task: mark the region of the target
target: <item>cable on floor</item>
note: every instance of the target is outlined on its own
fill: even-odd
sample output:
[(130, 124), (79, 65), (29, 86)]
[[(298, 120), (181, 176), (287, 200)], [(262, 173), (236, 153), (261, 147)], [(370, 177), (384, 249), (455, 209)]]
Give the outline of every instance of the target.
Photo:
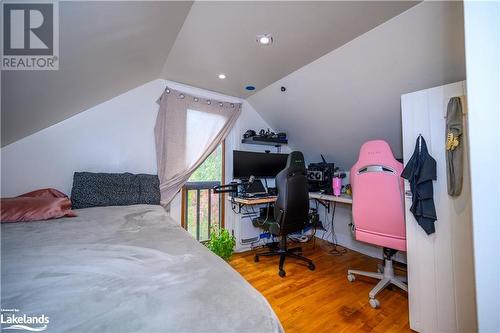
[(346, 253), (347, 253), (347, 249), (345, 247), (338, 245), (337, 239), (334, 226), (334, 220), (336, 208), (336, 202), (334, 202), (333, 207), (331, 219), (331, 228), (330, 228), (332, 239), (332, 244), (333, 248), (329, 251), (329, 254), (333, 255), (340, 256)]

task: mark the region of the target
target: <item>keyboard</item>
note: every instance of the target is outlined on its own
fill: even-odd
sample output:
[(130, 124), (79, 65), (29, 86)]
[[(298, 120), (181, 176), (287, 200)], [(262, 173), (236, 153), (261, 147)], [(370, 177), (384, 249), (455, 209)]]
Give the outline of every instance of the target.
[(267, 193), (254, 193), (252, 194), (242, 194), (238, 196), (245, 199), (263, 198), (269, 197), (272, 196)]

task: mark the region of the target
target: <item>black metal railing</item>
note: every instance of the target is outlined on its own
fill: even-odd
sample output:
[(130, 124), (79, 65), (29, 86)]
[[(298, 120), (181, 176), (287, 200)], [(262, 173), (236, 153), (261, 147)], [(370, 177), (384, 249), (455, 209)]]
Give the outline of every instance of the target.
[(202, 182), (188, 182), (184, 187), (184, 223), (185, 229), (199, 241), (205, 241), (209, 239), (210, 230), (213, 225), (221, 225), (222, 217), (222, 211), (221, 207), (222, 203), (222, 195), (214, 194), (212, 190), (215, 186), (220, 185), (220, 181), (206, 181)]

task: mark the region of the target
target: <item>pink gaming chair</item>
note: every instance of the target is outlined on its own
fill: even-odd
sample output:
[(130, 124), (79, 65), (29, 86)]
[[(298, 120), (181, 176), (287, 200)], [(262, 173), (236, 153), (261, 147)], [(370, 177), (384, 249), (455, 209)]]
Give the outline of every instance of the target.
[(348, 270), (348, 280), (351, 282), (355, 280), (355, 274), (371, 277), (381, 280), (369, 293), (370, 305), (375, 308), (379, 306), (379, 301), (374, 297), (389, 284), (394, 284), (407, 292), (406, 278), (394, 275), (391, 258), (398, 251), (406, 251), (406, 240), (403, 195), (404, 184), (401, 176), (403, 165), (394, 159), (391, 149), (387, 142), (379, 140), (365, 142), (360, 149), (358, 160), (350, 170), (350, 181), (353, 193), (353, 201), (352, 210), (356, 239), (368, 243), (384, 247), (384, 267), (379, 269), (379, 273), (354, 270)]

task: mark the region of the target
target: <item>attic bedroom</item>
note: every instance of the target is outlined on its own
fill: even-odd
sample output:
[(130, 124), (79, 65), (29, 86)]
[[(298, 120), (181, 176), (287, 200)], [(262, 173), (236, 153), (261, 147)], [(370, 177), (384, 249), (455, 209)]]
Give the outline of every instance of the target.
[(1, 300), (1, 330), (34, 332), (301, 332), (500, 332), (500, 2), (494, 1), (2, 1), (1, 108)]

